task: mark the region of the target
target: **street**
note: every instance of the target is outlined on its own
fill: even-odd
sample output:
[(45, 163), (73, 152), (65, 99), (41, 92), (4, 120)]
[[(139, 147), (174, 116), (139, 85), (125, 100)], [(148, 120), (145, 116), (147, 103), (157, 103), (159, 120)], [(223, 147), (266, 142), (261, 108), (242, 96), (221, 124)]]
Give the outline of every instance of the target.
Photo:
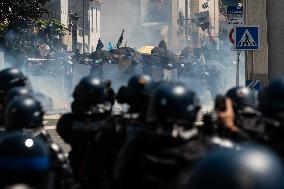
[(49, 115), (44, 117), (44, 127), (51, 136), (55, 143), (61, 146), (67, 155), (70, 150), (70, 146), (64, 142), (60, 136), (58, 134), (56, 130), (56, 125), (60, 116), (59, 114), (52, 114), (54, 115)]

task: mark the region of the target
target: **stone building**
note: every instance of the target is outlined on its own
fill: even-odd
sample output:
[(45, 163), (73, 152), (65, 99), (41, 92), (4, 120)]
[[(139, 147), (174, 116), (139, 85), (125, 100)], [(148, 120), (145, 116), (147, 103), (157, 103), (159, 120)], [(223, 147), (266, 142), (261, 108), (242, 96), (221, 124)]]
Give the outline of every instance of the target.
[[(100, 19), (100, 1), (96, 0), (69, 0), (69, 13), (74, 14), (76, 14), (79, 18), (78, 22), (77, 20), (78, 33), (77, 41), (78, 40), (77, 46), (76, 48), (80, 50), (81, 53), (88, 53), (93, 52), (96, 48), (97, 42), (100, 37), (101, 24)], [(72, 18), (70, 21), (72, 22)], [(83, 51), (83, 47), (84, 45), (84, 49)]]

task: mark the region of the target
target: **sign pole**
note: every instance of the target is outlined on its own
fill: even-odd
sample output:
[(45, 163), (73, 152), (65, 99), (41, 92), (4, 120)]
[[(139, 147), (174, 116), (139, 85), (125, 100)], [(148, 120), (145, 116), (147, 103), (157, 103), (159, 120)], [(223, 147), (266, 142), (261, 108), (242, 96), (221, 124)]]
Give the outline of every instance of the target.
[(240, 74), (239, 76), (240, 61), (240, 51), (237, 51), (237, 55), (236, 68), (236, 86), (239, 87), (240, 86), (239, 83), (239, 78)]
[(252, 80), (255, 80), (255, 76), (254, 67), (254, 51), (252, 51)]
[(5, 67), (4, 53), (5, 52), (1, 52), (0, 50), (0, 69), (4, 69)]

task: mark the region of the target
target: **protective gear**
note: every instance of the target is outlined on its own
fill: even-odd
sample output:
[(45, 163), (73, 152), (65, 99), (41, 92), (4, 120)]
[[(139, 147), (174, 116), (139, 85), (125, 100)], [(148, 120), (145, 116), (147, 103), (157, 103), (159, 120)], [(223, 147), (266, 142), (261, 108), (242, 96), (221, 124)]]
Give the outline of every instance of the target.
[[(247, 188), (254, 189), (279, 188), (283, 188), (284, 186), (282, 179), (284, 175), (283, 166), (282, 162), (271, 152), (260, 147), (250, 146), (245, 146), (239, 150), (225, 150), (213, 152), (198, 164), (194, 170), (192, 175), (186, 183), (185, 187), (180, 187), (183, 188), (200, 189), (209, 188), (228, 189), (226, 188), (237, 189), (243, 189)], [(189, 178), (188, 174), (185, 174), (183, 178)], [(179, 182), (184, 183), (183, 179)]]
[[(105, 122), (108, 116), (104, 114), (78, 114), (70, 113), (62, 116), (59, 120), (57, 126), (57, 131), (66, 143), (70, 144), (72, 149), (68, 156), (74, 175), (76, 182), (80, 183), (81, 187), (88, 186), (94, 188), (101, 182), (101, 178), (103, 177), (105, 173), (110, 171), (109, 169), (112, 165), (115, 160), (113, 160), (116, 154), (112, 155), (112, 151), (120, 148), (116, 148), (119, 142), (114, 134), (109, 134), (106, 139), (100, 142), (102, 137), (103, 139), (105, 135), (104, 131), (109, 125)], [(118, 132), (115, 128), (110, 129), (113, 133)], [(98, 164), (100, 168), (92, 169), (95, 167), (94, 164)], [(105, 167), (104, 171), (101, 171), (101, 167)], [(97, 152), (98, 147), (99, 149), (99, 153), (95, 153)]]
[[(109, 125), (105, 122), (110, 116), (111, 108), (107, 109), (107, 103), (111, 106), (114, 101), (114, 92), (111, 87), (111, 83), (109, 82), (104, 83), (97, 79), (89, 77), (85, 77), (78, 84), (74, 92), (74, 101), (72, 104), (72, 113), (69, 113), (62, 116), (58, 122), (57, 127), (57, 131), (66, 143), (71, 145), (72, 150), (69, 154), (69, 158), (76, 182), (78, 182), (82, 188), (99, 188), (98, 186), (101, 182), (101, 177), (104, 177), (106, 172), (113, 163), (108, 161), (116, 155), (110, 155), (109, 151), (116, 148), (117, 143), (115, 138), (112, 134), (107, 140), (109, 145), (104, 144), (99, 147), (105, 150), (99, 150), (100, 154), (97, 156), (97, 143), (102, 144), (99, 142), (104, 134), (101, 132)], [(107, 162), (107, 167), (102, 173), (100, 169), (93, 169), (97, 163), (104, 168), (105, 162)], [(118, 132), (114, 129), (110, 130), (114, 132)], [(94, 160), (97, 162), (92, 162)]]
[(258, 97), (259, 103), (258, 107), (262, 114), (262, 120), (265, 125), (264, 130), (265, 136), (265, 144), (274, 149), (284, 159), (284, 152), (283, 148), (284, 144), (283, 140), (284, 128), (284, 102), (283, 98), (284, 92), (284, 77), (281, 77), (270, 82), (270, 84), (259, 92)]
[(43, 126), (43, 116), (44, 112), (43, 112), (41, 104), (33, 98), (29, 97), (20, 97), (13, 99), (7, 106), (5, 111), (4, 124), (5, 127), (7, 130), (24, 129), (22, 128), (31, 129), (39, 128)]
[(27, 78), (24, 75), (19, 69), (15, 68), (8, 68), (0, 71), (0, 97), (2, 97), (2, 98), (6, 95), (9, 90), (15, 87), (20, 86), (26, 86), (26, 82)]
[(2, 125), (3, 124), (4, 104), (6, 94), (10, 91), (9, 90), (15, 87), (20, 86), (26, 86), (27, 84), (27, 79), (24, 75), (19, 69), (15, 68), (8, 68), (0, 71), (0, 112), (0, 125)]
[(191, 166), (205, 154), (205, 145), (200, 141), (198, 129), (192, 126), (195, 120), (199, 109), (199, 104), (194, 92), (186, 88), (182, 84), (166, 83), (162, 82), (156, 84), (157, 89), (150, 101), (149, 113), (146, 120), (146, 124), (130, 136), (118, 157), (115, 169), (115, 179), (119, 188), (127, 189), (130, 188), (145, 189), (164, 188), (168, 184), (187, 166)]
[(257, 105), (256, 102), (256, 98), (255, 93), (248, 88), (246, 87), (235, 87), (231, 89), (226, 93), (226, 97), (230, 98), (232, 100), (233, 106), (234, 111), (237, 113), (245, 111), (253, 111), (255, 110)]
[(225, 129), (223, 134), (227, 135), (227, 137), (231, 137), (232, 140), (232, 138), (242, 141), (246, 140), (250, 138), (254, 138), (255, 139), (260, 138), (265, 134), (263, 131), (262, 126), (259, 125), (260, 119), (260, 113), (256, 110), (257, 108), (257, 102), (255, 92), (254, 92), (250, 89), (246, 87), (234, 87), (227, 92), (226, 97), (231, 99), (234, 112), (235, 113), (234, 120), (235, 125), (239, 128), (239, 132), (229, 132), (231, 131)]
[(128, 83), (127, 87), (121, 87), (118, 92), (117, 97), (116, 97), (119, 103), (126, 103), (130, 106), (128, 112), (131, 114), (137, 114), (140, 120), (144, 120), (146, 113), (150, 96), (151, 91), (151, 87), (153, 83), (151, 78), (147, 75), (136, 75), (131, 78)]
[(167, 124), (172, 124), (176, 123), (176, 124), (192, 126), (196, 119), (197, 114), (201, 107), (199, 99), (193, 91), (187, 88), (182, 84), (175, 84), (165, 84), (155, 91), (150, 101), (147, 118), (147, 122), (159, 122)]
[(284, 109), (284, 101), (283, 97), (284, 93), (284, 77), (281, 77), (281, 78), (273, 80), (268, 86), (264, 88), (260, 91), (258, 96), (259, 104), (258, 106), (260, 111), (266, 115), (277, 118), (278, 119), (284, 120), (284, 113), (283, 115)]
[(147, 86), (152, 83), (151, 77), (150, 77), (146, 75), (138, 75), (134, 76), (129, 80), (127, 88), (127, 96), (130, 98), (138, 98), (138, 97), (143, 95), (147, 95), (149, 94), (149, 90), (148, 90)]
[(49, 173), (52, 163), (50, 160), (50, 152), (48, 146), (45, 145), (43, 141), (30, 135), (26, 133), (20, 132), (9, 132), (5, 133), (1, 133), (0, 138), (0, 178), (1, 176), (0, 188), (5, 188), (12, 185), (19, 184), (26, 184), (34, 188), (54, 188), (50, 180), (52, 175)]
[(16, 87), (12, 89), (7, 93), (5, 100), (5, 103), (6, 105), (14, 99), (14, 98), (22, 96), (27, 96), (31, 95), (31, 92), (33, 92), (28, 89), (24, 87)]
[(102, 82), (98, 79), (91, 77), (86, 77), (82, 78), (78, 85), (76, 87), (73, 93), (74, 101), (72, 104), (72, 111), (75, 112), (83, 112), (88, 111), (93, 107), (99, 104), (103, 104), (105, 101), (105, 86), (103, 82)]
[(103, 103), (105, 98), (104, 93), (104, 83), (102, 82), (98, 79), (91, 77), (86, 77), (82, 78), (78, 85), (76, 87), (73, 94), (74, 100), (79, 102), (93, 104), (91, 105), (95, 105), (99, 103)]

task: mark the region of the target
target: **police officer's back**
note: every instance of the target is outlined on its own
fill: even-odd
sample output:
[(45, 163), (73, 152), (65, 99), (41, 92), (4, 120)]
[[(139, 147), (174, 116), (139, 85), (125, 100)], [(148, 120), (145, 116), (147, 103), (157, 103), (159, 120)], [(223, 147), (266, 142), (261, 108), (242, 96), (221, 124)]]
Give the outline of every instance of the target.
[(9, 102), (6, 107), (4, 123), (5, 132), (12, 132), (16, 131), (29, 133), (30, 135), (43, 141), (49, 150), (49, 157), (52, 162), (51, 166), (55, 170), (56, 174), (56, 178), (54, 179), (54, 183), (63, 187), (69, 187), (72, 183), (72, 172), (68, 161), (62, 149), (58, 145), (54, 143), (49, 134), (43, 127), (43, 117), (44, 113), (40, 103), (32, 97), (26, 96), (19, 96), (21, 97), (16, 97)]
[(28, 85), (27, 80), (27, 78), (19, 69), (15, 68), (7, 68), (0, 71), (0, 113), (0, 125), (4, 124), (3, 123), (4, 106), (4, 102), (7, 94), (9, 91), (15, 87), (24, 87)]
[(0, 133), (0, 178), (1, 176), (0, 184), (0, 188), (5, 188), (14, 185), (20, 184), (24, 184), (29, 186), (33, 188), (45, 189), (50, 188), (63, 188), (54, 181), (56, 180), (54, 177), (57, 170), (53, 168), (53, 161), (50, 155), (50, 150), (46, 144), (39, 138), (35, 137), (31, 134), (20, 131), (11, 131), (13, 132)]
[(118, 94), (117, 95), (117, 101), (122, 104), (124, 104), (124, 103), (129, 105), (128, 114), (132, 114), (129, 116), (136, 114), (138, 119), (141, 121), (145, 121), (145, 118), (146, 114), (152, 87), (153, 82), (150, 76), (146, 75), (136, 75), (132, 77), (131, 77), (126, 87), (122, 86), (119, 90)]
[(183, 176), (181, 176), (179, 181), (172, 188), (179, 188), (178, 185), (185, 183), (183, 189), (204, 189), (208, 188), (225, 189), (229, 188), (234, 189), (255, 189), (278, 188), (283, 188), (284, 186), (282, 179), (284, 175), (283, 166), (283, 162), (271, 151), (262, 147), (247, 144), (241, 147), (238, 151), (234, 150), (220, 150), (210, 153), (198, 164), (196, 166), (193, 171), (185, 172)]
[(149, 103), (151, 94), (158, 84), (153, 82), (151, 77), (147, 75), (136, 75), (131, 77), (129, 81), (127, 87), (123, 86), (120, 88), (116, 97), (118, 103), (124, 104), (128, 104), (128, 109), (126, 113), (122, 114), (119, 120), (118, 124), (120, 124), (126, 135), (125, 139), (130, 138), (137, 132), (145, 126), (147, 110)]
[(258, 97), (259, 103), (258, 107), (262, 114), (263, 122), (265, 123), (266, 141), (265, 143), (269, 146), (273, 148), (276, 152), (280, 154), (283, 159), (284, 155), (284, 142), (283, 138), (284, 132), (284, 115), (283, 117), (284, 109), (284, 102), (283, 98), (284, 92), (284, 78), (282, 77), (272, 81), (269, 85), (260, 91)]
[(115, 170), (115, 181), (119, 188), (161, 188), (177, 176), (184, 166), (189, 165), (200, 159), (204, 154), (203, 144), (199, 143), (198, 131), (193, 125), (200, 107), (195, 93), (180, 84), (165, 84), (156, 90), (150, 102), (147, 118), (147, 126), (129, 140), (122, 150), (118, 158)]
[(76, 87), (73, 94), (74, 100), (71, 105), (72, 113), (64, 114), (60, 119), (57, 126), (57, 130), (59, 134), (63, 139), (67, 143), (71, 145), (72, 150), (69, 155), (70, 162), (75, 175), (75, 179), (82, 184), (82, 186), (90, 181), (89, 179), (89, 173), (91, 168), (87, 166), (88, 160), (91, 156), (93, 152), (95, 144), (96, 138), (99, 134), (106, 126), (106, 120), (110, 117), (111, 103), (106, 101), (106, 89), (104, 83), (97, 79), (92, 77), (84, 77), (79, 83)]

